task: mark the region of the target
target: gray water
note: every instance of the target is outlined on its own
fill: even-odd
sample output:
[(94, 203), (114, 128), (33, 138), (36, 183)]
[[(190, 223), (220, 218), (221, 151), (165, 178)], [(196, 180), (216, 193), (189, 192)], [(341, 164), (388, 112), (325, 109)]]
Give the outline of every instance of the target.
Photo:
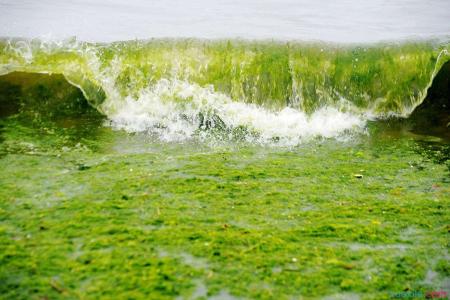
[(53, 0), (0, 0), (0, 36), (34, 37), (58, 39), (76, 36), (79, 40), (94, 41), (108, 41), (162, 37), (231, 38), (292, 40), (318, 40), (336, 42), (371, 42), (375, 41), (449, 37), (450, 33), (450, 0), (265, 0), (165, 0), (159, 1), (131, 0), (127, 1), (111, 0), (73, 0), (69, 1)]

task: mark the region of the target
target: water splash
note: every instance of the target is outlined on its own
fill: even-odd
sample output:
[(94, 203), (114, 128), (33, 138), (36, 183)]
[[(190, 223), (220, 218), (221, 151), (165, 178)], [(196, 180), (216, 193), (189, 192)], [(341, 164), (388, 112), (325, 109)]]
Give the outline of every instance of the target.
[(310, 115), (295, 109), (287, 107), (279, 111), (272, 111), (256, 105), (234, 101), (226, 95), (214, 91), (212, 87), (204, 88), (197, 85), (182, 81), (161, 80), (151, 87), (142, 91), (137, 99), (126, 97), (124, 101), (113, 101), (114, 106), (107, 102), (105, 111), (109, 118), (109, 123), (112, 127), (130, 132), (147, 132), (155, 135), (166, 141), (184, 141), (194, 137), (209, 138), (209, 129), (219, 129), (226, 133), (226, 139), (236, 139), (236, 132), (239, 131), (239, 137), (248, 141), (266, 144), (275, 144), (287, 146), (292, 146), (315, 137), (338, 137), (346, 133), (363, 131), (365, 124), (364, 117), (346, 112), (340, 112), (336, 108), (326, 107), (318, 110)]
[(56, 73), (63, 74), (70, 83), (80, 88), (90, 103), (108, 117), (110, 126), (130, 132), (146, 132), (166, 141), (183, 141), (194, 138), (206, 140), (213, 134), (223, 139), (243, 139), (250, 142), (291, 146), (316, 137), (341, 138), (363, 132), (366, 120), (394, 115), (406, 116), (423, 101), (432, 80), (443, 64), (450, 59), (450, 44), (443, 42), (412, 42), (399, 44), (351, 45), (234, 41), (168, 40), (139, 41), (104, 44), (82, 43), (73, 39), (62, 42), (51, 40), (7, 40), (0, 43), (0, 74), (16, 71)]

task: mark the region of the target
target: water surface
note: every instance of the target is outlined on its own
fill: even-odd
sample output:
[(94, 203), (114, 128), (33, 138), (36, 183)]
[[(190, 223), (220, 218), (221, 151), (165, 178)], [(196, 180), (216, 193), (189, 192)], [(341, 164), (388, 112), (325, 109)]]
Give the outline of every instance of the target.
[(0, 36), (41, 37), (45, 36), (59, 39), (73, 36), (86, 41), (111, 41), (160, 37), (231, 38), (293, 40), (316, 40), (340, 42), (374, 42), (382, 40), (400, 40), (418, 38), (448, 37), (450, 33), (450, 2), (446, 0), (397, 0), (393, 1), (381, 0), (366, 1), (362, 0), (324, 0), (320, 1), (298, 0), (248, 0), (244, 1), (228, 0), (202, 0), (184, 1), (180, 0), (154, 1), (135, 0), (125, 2), (116, 0), (98, 1), (86, 1), (80, 0), (66, 1), (0, 0)]

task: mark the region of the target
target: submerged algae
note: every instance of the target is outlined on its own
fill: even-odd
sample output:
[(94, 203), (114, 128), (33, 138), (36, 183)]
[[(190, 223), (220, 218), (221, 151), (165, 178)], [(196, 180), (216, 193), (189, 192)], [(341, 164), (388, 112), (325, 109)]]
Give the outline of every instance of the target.
[[(422, 154), (423, 143), (411, 136), (391, 136), (379, 131), (377, 122), (370, 125), (371, 136), (361, 136), (347, 143), (328, 140), (312, 142), (292, 149), (258, 147), (244, 144), (223, 145), (212, 148), (190, 144), (160, 144), (143, 135), (129, 135), (104, 128), (83, 132), (82, 139), (74, 128), (86, 126), (95, 121), (84, 120), (70, 130), (61, 130), (56, 123), (48, 123), (46, 131), (15, 116), (0, 120), (3, 126), (0, 165), (0, 297), (5, 299), (80, 298), (127, 298), (162, 299), (223, 296), (266, 299), (312, 298), (346, 296), (367, 299), (382, 299), (403, 290), (427, 291), (443, 289), (449, 277), (448, 250), (450, 191), (448, 156), (438, 161)], [(364, 174), (362, 179), (353, 178), (354, 173)]]

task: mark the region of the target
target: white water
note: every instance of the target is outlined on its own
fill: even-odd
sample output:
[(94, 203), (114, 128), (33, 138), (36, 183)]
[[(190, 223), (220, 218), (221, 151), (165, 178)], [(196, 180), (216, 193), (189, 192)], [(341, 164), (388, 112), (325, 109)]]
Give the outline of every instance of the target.
[(190, 139), (195, 136), (208, 140), (208, 131), (199, 131), (199, 112), (214, 124), (214, 115), (219, 117), (230, 133), (226, 134), (225, 139), (233, 140), (232, 130), (243, 126), (250, 132), (256, 133), (256, 135), (248, 134), (241, 137), (250, 142), (286, 146), (294, 146), (317, 137), (334, 138), (344, 138), (364, 131), (365, 123), (363, 116), (339, 111), (335, 108), (327, 107), (320, 109), (309, 116), (302, 112), (291, 108), (286, 108), (278, 112), (269, 111), (259, 106), (233, 101), (226, 95), (216, 92), (211, 88), (207, 88), (177, 80), (162, 80), (150, 88), (143, 90), (137, 100), (128, 96), (124, 101), (115, 101), (111, 99), (104, 104), (103, 109), (108, 116), (112, 127), (130, 132), (145, 132), (155, 135), (163, 141), (182, 141)]
[(273, 39), (318, 40), (338, 42), (368, 42), (417, 38), (450, 37), (450, 0), (159, 0), (23, 0), (0, 0), (0, 36), (31, 37), (50, 37), (58, 39), (76, 36), (79, 40), (94, 41), (105, 41), (124, 40), (137, 38), (146, 39), (154, 37), (240, 38)]

